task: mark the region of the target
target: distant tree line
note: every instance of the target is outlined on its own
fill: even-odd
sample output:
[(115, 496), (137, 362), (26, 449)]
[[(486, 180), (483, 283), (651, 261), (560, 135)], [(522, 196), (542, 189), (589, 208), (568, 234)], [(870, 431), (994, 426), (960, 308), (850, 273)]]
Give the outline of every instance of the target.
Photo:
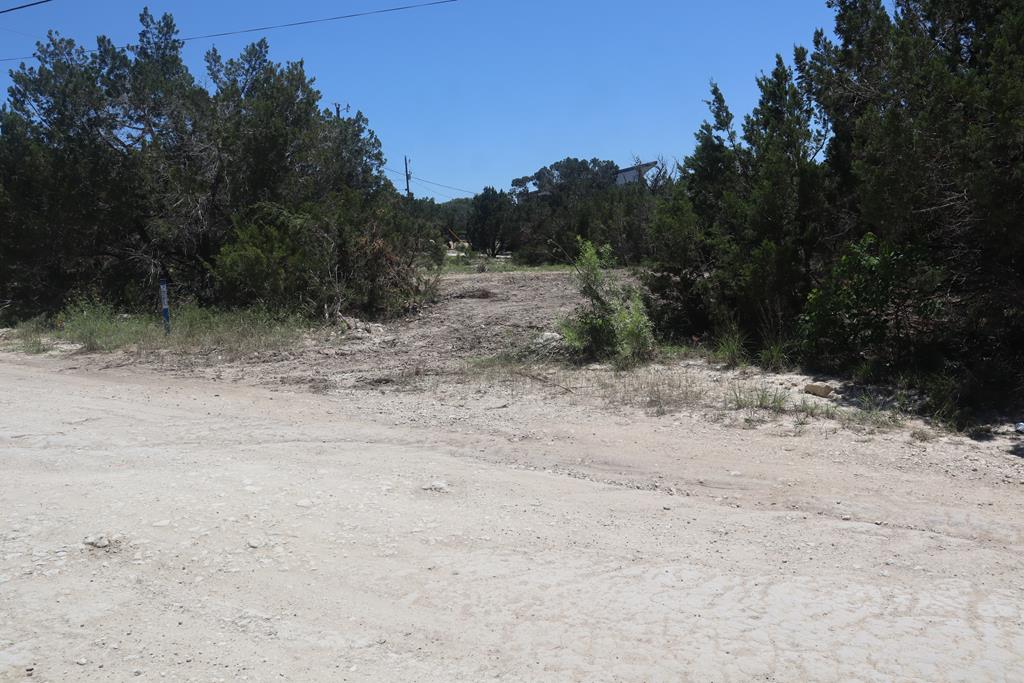
[(753, 356), (770, 365), (794, 360), (821, 369), (849, 372), (864, 380), (904, 381), (927, 388), (935, 413), (953, 414), (963, 405), (986, 406), (1024, 398), (1024, 34), (1024, 4), (1002, 0), (896, 0), (893, 14), (878, 0), (828, 0), (836, 15), (834, 38), (819, 30), (810, 49), (796, 48), (790, 65), (779, 55), (772, 69), (757, 78), (761, 98), (752, 112), (737, 122), (718, 86), (712, 83), (708, 119), (697, 131), (695, 148), (670, 175), (660, 168), (649, 184), (616, 186), (614, 163), (568, 159), (513, 182), (510, 194), (487, 190), (475, 200), (469, 223), (473, 247), (490, 252), (512, 248), (527, 262), (567, 258), (577, 236), (611, 246), (620, 264), (643, 264), (648, 310), (658, 332), (667, 339), (739, 339)]
[(508, 192), (489, 187), (473, 199), (467, 223), (466, 237), (474, 249), (492, 256), (503, 251), (511, 251), (522, 264), (536, 264), (572, 260), (577, 256), (578, 237), (596, 244), (608, 244), (623, 263), (635, 264), (645, 261), (657, 253), (657, 245), (650, 242), (657, 197), (669, 192), (672, 182), (670, 171), (662, 163), (639, 183), (619, 184), (616, 180), (620, 170), (614, 162), (596, 159), (588, 160), (567, 158), (541, 169), (532, 175), (514, 179)]

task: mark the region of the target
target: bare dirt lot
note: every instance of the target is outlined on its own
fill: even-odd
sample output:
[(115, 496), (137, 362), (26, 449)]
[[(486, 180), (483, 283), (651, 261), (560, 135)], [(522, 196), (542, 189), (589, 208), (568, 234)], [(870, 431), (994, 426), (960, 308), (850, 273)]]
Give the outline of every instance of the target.
[[(336, 681), (340, 680), (817, 681), (1024, 681), (1024, 472), (1021, 443), (1005, 433), (983, 443), (849, 405), (850, 387), (836, 401), (802, 396), (803, 376), (720, 370), (683, 356), (633, 373), (509, 361), (576, 304), (564, 274), (463, 275), (446, 279), (444, 301), (419, 316), (288, 351), (235, 360), (57, 353), (46, 356), (0, 355), (0, 680)], [(785, 405), (752, 400), (769, 392)]]

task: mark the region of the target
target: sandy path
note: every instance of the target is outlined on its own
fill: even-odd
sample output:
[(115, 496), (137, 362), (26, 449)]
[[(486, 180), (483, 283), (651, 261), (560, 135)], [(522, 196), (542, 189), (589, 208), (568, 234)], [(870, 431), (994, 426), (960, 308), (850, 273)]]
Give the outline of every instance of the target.
[[(0, 373), (0, 680), (71, 680), (392, 680), (999, 681), (1024, 681), (1024, 486), (915, 467), (848, 443), (842, 463), (747, 433), (733, 434), (685, 420), (675, 432), (593, 419), (570, 441), (499, 443), (486, 432), (447, 434), (424, 426), (398, 426), (354, 410), (351, 397), (325, 397), (140, 373), (60, 371), (57, 363), (2, 355)], [(663, 479), (691, 483), (691, 497), (632, 487), (628, 482)], [(107, 548), (85, 547), (82, 538), (100, 533), (114, 539)], [(629, 480), (623, 486), (596, 481), (612, 471)]]

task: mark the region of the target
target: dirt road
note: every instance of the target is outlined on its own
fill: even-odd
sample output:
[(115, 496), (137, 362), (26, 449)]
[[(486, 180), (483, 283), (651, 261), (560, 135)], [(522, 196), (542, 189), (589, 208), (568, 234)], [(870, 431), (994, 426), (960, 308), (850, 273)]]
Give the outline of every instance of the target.
[(965, 445), (913, 446), (902, 436), (805, 441), (706, 424), (695, 418), (619, 420), (583, 409), (570, 414), (535, 405), (525, 438), (511, 439), (482, 425), (446, 428), (401, 420), (405, 396), (367, 408), (356, 395), (323, 396), (135, 370), (75, 369), (65, 361), (1, 354), (0, 364), (0, 680), (351, 681), (503, 680), (556, 681), (1024, 681), (1024, 488), (1010, 456)]

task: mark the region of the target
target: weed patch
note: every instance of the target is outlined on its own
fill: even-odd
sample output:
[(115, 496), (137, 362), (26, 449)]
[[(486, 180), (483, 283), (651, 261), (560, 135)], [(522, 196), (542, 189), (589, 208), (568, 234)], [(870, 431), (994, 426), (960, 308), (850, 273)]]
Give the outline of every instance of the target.
[(79, 345), (84, 352), (108, 352), (128, 350), (141, 354), (163, 350), (179, 353), (208, 354), (215, 352), (225, 358), (235, 358), (263, 351), (278, 350), (295, 346), (310, 329), (308, 321), (299, 316), (278, 315), (262, 309), (244, 309), (228, 311), (190, 306), (184, 306), (176, 310), (172, 319), (172, 333), (166, 336), (160, 316), (150, 314), (122, 314), (103, 304), (81, 303), (69, 307), (50, 320), (35, 319), (16, 328), (16, 335), (27, 352), (42, 352), (50, 347), (55, 340)]

